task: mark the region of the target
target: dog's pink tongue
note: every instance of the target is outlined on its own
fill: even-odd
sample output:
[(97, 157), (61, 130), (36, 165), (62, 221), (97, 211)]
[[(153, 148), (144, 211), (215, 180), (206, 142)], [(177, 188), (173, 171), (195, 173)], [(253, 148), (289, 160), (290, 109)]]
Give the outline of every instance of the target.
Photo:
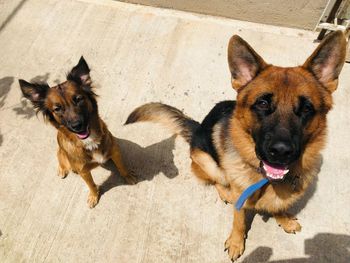
[(288, 173), (290, 171), (286, 168), (288, 167), (278, 166), (272, 166), (272, 165), (267, 163), (263, 161), (263, 167), (266, 173), (266, 176), (272, 179), (283, 179), (284, 175)]
[(82, 139), (86, 139), (89, 135), (88, 129), (87, 131), (83, 133), (79, 133), (75, 134), (79, 137), (78, 138)]

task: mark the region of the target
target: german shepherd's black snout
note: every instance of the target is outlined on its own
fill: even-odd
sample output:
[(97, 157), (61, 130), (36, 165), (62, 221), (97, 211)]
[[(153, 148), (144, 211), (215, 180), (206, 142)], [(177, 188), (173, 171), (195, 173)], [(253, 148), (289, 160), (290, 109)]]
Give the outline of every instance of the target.
[(268, 150), (268, 151), (270, 158), (277, 157), (283, 160), (290, 157), (294, 151), (293, 145), (288, 142), (280, 141), (274, 142), (276, 143), (271, 144)]
[(302, 137), (301, 134), (301, 129), (294, 128), (292, 135), (291, 130), (284, 127), (277, 127), (269, 131), (260, 135), (256, 136), (256, 152), (259, 157), (264, 161), (266, 161), (271, 164), (280, 165), (288, 165), (299, 159), (301, 152), (300, 153)]

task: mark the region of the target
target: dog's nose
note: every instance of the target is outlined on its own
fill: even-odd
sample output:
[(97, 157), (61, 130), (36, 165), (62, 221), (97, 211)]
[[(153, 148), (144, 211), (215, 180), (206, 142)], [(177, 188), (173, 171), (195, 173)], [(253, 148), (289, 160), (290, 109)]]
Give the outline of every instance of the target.
[(75, 121), (71, 123), (71, 128), (75, 131), (81, 131), (83, 127), (82, 128), (83, 124), (82, 126), (82, 121), (78, 120), (79, 121)]
[(278, 141), (270, 145), (269, 150), (268, 149), (269, 154), (273, 159), (281, 161), (285, 161), (292, 156), (292, 155), (294, 151), (292, 144), (286, 142), (280, 141)]

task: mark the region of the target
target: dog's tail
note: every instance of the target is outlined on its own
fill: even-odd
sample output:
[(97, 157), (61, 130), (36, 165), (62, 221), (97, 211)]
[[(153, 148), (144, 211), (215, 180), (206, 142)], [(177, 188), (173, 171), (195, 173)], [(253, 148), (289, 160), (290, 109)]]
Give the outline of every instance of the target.
[(165, 104), (159, 103), (149, 103), (141, 106), (135, 109), (129, 116), (125, 124), (129, 124), (141, 121), (148, 121), (152, 122), (159, 123), (170, 129), (174, 133), (180, 135), (190, 144), (194, 132), (200, 127), (200, 124), (187, 116), (179, 110), (171, 106)]

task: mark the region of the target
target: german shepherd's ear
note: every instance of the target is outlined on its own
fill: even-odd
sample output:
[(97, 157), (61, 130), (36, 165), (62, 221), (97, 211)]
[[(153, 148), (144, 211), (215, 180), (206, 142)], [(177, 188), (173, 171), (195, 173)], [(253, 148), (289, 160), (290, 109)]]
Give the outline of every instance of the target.
[(306, 61), (303, 65), (303, 67), (310, 71), (322, 84), (329, 92), (334, 92), (337, 88), (338, 81), (338, 77), (345, 61), (346, 51), (346, 39), (344, 35), (340, 30), (335, 32), (331, 33), (323, 40), (312, 54)]
[(259, 72), (263, 70), (268, 65), (253, 49), (249, 44), (237, 35), (233, 35), (230, 40), (228, 47), (228, 59), (229, 67), (231, 72), (232, 80), (232, 87), (236, 90), (238, 90), (246, 85), (253, 79), (257, 76)]
[(24, 97), (30, 100), (35, 108), (36, 109), (40, 111), (44, 111), (45, 110), (45, 106), (44, 104), (47, 93), (50, 88), (47, 84), (33, 84), (26, 81), (22, 79), (19, 79), (19, 84)]
[(72, 69), (69, 73), (67, 77), (67, 79), (75, 82), (80, 85), (87, 86), (91, 84), (90, 71), (88, 65), (82, 55), (77, 65), (74, 67)]

